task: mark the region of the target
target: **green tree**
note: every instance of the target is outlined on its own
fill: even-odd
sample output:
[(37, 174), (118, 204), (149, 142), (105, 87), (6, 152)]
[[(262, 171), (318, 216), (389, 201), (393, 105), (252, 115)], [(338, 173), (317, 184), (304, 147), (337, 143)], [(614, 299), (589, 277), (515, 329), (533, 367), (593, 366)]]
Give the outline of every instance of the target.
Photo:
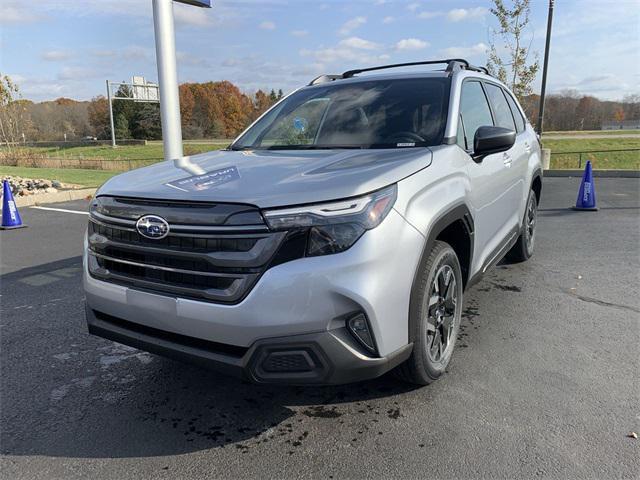
[[(532, 92), (531, 86), (539, 69), (538, 54), (531, 51), (531, 39), (526, 39), (527, 29), (530, 23), (530, 0), (506, 0), (512, 4), (510, 8), (505, 5), (505, 0), (493, 0), (493, 6), (490, 10), (497, 20), (500, 27), (493, 34), (490, 44), (487, 66), (491, 74), (495, 76), (509, 87), (520, 100)], [(506, 53), (504, 59), (500, 53), (503, 49)], [(532, 52), (533, 59), (528, 58)]]
[(133, 138), (158, 140), (162, 138), (162, 134), (159, 104), (151, 103), (143, 103), (135, 113), (133, 120), (132, 134)]
[(115, 122), (114, 120), (115, 128), (115, 134), (116, 138), (121, 139), (131, 139), (131, 133), (129, 127), (129, 123), (127, 118), (124, 113), (120, 113), (115, 116)]

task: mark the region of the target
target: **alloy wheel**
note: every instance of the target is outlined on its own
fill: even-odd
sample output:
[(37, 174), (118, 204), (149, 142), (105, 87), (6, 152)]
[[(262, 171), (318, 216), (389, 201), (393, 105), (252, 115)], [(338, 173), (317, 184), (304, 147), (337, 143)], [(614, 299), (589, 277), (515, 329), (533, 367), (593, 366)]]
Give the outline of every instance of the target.
[(458, 290), (454, 272), (452, 267), (444, 264), (436, 273), (430, 289), (427, 316), (427, 343), (428, 355), (433, 362), (439, 362), (448, 354), (454, 343), (453, 333), (455, 328), (456, 314), (458, 306)]
[(535, 236), (535, 228), (537, 220), (537, 203), (534, 195), (533, 194), (529, 196), (529, 201), (527, 207), (527, 211), (525, 217), (525, 240), (528, 253), (533, 251)]

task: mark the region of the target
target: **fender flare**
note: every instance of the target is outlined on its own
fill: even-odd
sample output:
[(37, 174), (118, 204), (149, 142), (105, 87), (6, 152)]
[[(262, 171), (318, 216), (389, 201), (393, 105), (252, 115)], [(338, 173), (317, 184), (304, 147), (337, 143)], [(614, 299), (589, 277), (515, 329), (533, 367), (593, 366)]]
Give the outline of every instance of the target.
[(540, 179), (540, 191), (537, 199), (539, 205), (540, 201), (542, 192), (543, 181), (543, 174), (542, 169), (538, 167), (533, 172), (531, 178), (530, 185), (530, 189), (533, 188), (533, 185), (536, 179)]
[[(438, 215), (433, 223), (425, 240), (424, 246), (417, 266), (414, 272), (414, 276), (410, 295), (410, 299), (408, 313), (408, 335), (409, 343), (415, 342), (411, 333), (415, 331), (413, 320), (419, 312), (417, 285), (418, 276), (423, 269), (426, 262), (438, 236), (449, 226), (457, 221), (461, 221), (467, 231), (470, 239), (469, 253), (469, 267), (471, 266), (473, 257), (474, 241), (474, 222), (470, 211), (466, 204), (462, 203), (452, 207)], [(467, 282), (468, 283), (470, 272), (466, 272)]]

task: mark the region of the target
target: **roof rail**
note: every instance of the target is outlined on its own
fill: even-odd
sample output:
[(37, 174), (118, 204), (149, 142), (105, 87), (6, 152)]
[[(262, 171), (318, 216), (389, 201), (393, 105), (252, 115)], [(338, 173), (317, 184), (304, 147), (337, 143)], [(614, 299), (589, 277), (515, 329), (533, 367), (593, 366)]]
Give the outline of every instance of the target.
[(343, 77), (343, 75), (339, 74), (324, 74), (317, 77), (311, 81), (308, 85), (309, 86), (325, 83), (344, 78)]
[(448, 65), (445, 70), (448, 74), (460, 70), (478, 71), (482, 73), (489, 74), (487, 68), (478, 66), (471, 65), (468, 61), (464, 59), (455, 58), (453, 59), (434, 60), (414, 62), (393, 64), (357, 69), (346, 71), (340, 75), (322, 75), (311, 81), (308, 85), (310, 86), (342, 79), (351, 78), (360, 73), (373, 71), (410, 66), (425, 65), (444, 64)]

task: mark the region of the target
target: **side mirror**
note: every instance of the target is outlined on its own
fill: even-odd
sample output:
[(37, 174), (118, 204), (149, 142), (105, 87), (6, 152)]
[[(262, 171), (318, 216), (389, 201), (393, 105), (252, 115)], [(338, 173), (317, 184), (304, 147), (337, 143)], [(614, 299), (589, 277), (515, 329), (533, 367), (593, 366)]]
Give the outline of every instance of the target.
[(482, 126), (477, 129), (474, 138), (474, 152), (473, 157), (476, 162), (481, 162), (484, 157), (490, 154), (502, 152), (508, 150), (514, 145), (516, 137), (516, 132), (507, 128), (492, 126)]

